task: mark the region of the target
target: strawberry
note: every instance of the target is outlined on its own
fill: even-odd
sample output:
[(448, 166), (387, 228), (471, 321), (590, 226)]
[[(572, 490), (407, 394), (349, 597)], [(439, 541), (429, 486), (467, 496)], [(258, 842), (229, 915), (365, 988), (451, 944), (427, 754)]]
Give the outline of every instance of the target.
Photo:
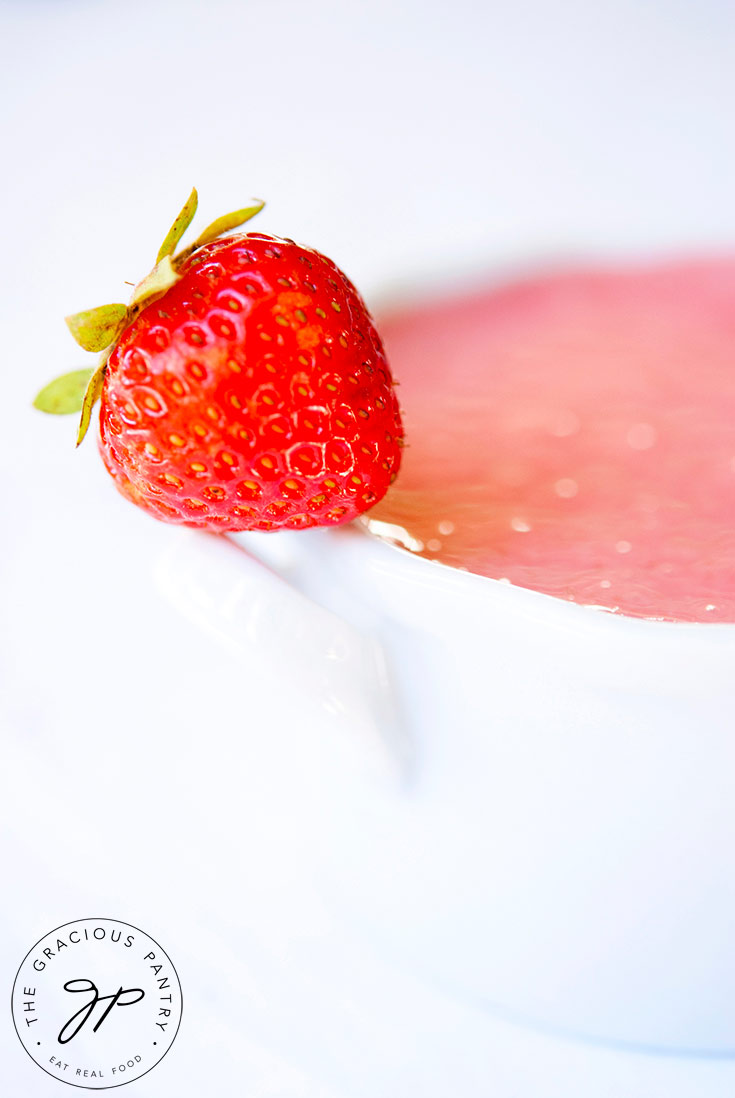
[[(87, 349), (106, 349), (84, 397), (80, 438), (84, 435), (95, 398), (100, 396), (99, 445), (105, 465), (124, 496), (161, 520), (214, 530), (269, 530), (343, 524), (381, 500), (399, 468), (403, 431), (390, 371), (377, 331), (355, 287), (330, 259), (290, 240), (254, 233), (220, 236), (262, 209), (262, 203), (219, 220), (178, 256), (172, 255), (196, 208), (195, 191), (164, 242), (154, 271), (136, 288), (130, 306), (106, 306), (67, 319), (74, 335)], [(78, 372), (46, 388), (36, 401), (45, 410), (64, 411), (77, 404), (81, 378)], [(63, 401), (74, 380), (76, 397)]]

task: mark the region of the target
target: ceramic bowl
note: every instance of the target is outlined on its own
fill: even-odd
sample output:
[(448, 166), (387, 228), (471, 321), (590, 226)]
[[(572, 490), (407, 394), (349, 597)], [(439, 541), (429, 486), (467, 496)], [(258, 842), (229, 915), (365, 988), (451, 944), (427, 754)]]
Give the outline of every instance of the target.
[[(332, 805), (324, 847), (331, 895), (377, 945), (459, 993), (518, 1019), (606, 1041), (681, 1052), (724, 1053), (735, 1050), (735, 1016), (730, 1003), (735, 974), (735, 843), (732, 783), (735, 770), (735, 625), (670, 623), (625, 618), (432, 563), (354, 530), (288, 542), (306, 591), (365, 640), (380, 644), (395, 697), (371, 697), (390, 688), (365, 662), (363, 708), (384, 713), (375, 743), (393, 759), (394, 780), (375, 781), (375, 767), (352, 766), (329, 798)], [(344, 710), (344, 737), (350, 737), (350, 706)]]

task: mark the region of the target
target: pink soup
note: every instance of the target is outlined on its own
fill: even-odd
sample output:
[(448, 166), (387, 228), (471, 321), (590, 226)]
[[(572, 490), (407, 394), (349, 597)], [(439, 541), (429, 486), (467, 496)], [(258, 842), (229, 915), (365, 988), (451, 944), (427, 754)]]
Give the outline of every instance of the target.
[(407, 439), (400, 476), (386, 499), (370, 513), (370, 527), (421, 555), (452, 566), (576, 602), (632, 616), (695, 622), (735, 622), (735, 259), (654, 267), (563, 273), (413, 307), (383, 318), (381, 329), (399, 388)]

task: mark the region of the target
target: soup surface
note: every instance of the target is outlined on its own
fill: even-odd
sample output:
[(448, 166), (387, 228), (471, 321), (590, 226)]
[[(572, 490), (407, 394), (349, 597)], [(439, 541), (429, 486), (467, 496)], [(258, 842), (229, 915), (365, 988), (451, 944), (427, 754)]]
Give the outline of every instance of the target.
[(630, 616), (700, 622), (735, 621), (735, 259), (644, 268), (566, 272), (467, 295), (434, 300), (384, 316), (380, 326), (399, 388), (407, 439), (400, 476), (385, 500), (370, 513), (369, 528), (423, 556), (489, 577)]

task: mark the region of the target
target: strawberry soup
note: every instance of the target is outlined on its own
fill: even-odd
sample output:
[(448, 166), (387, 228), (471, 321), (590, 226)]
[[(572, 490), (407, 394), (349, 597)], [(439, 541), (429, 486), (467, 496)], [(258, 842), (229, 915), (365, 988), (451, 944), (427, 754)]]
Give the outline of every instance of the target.
[(629, 616), (692, 622), (735, 622), (735, 260), (716, 260), (643, 268), (572, 271), (412, 307), (385, 317), (381, 326), (404, 408), (407, 443), (401, 475), (385, 501), (370, 513), (371, 529), (425, 557), (505, 582)]

